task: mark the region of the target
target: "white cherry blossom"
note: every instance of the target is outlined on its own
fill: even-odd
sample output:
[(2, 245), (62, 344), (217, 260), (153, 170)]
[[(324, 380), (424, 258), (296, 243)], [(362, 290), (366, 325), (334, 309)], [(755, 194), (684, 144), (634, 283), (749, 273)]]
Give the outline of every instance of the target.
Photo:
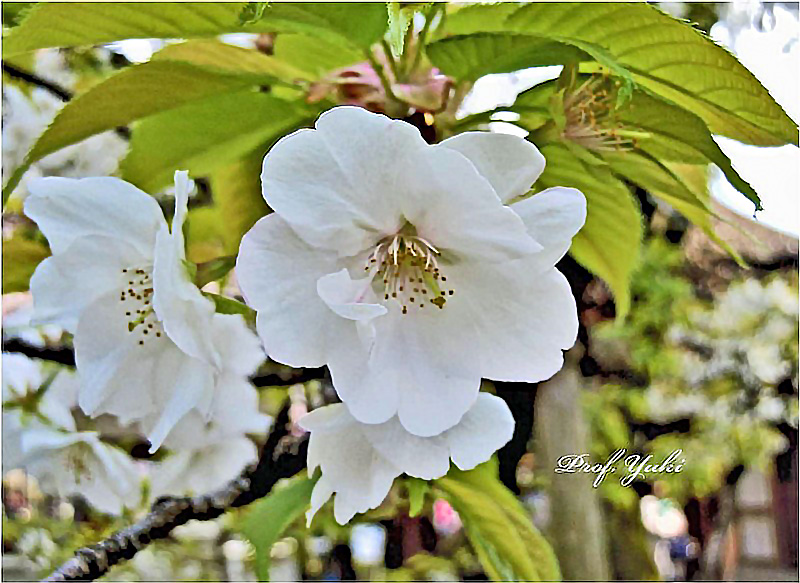
[(459, 469), (468, 470), (489, 459), (492, 454), (512, 438), (514, 427), (514, 420), (505, 402), (496, 396), (481, 392), (474, 404), (456, 425), (436, 436), (422, 437), (409, 433), (395, 417), (381, 424), (364, 424), (355, 419), (344, 404), (329, 405), (316, 410), (301, 418), (299, 424), (310, 432), (308, 456), (308, 474), (312, 477), (319, 466), (322, 473), (312, 492), (311, 507), (307, 515), (309, 524), (320, 507), (334, 494), (334, 517), (341, 524), (347, 524), (354, 515), (377, 507), (383, 502), (395, 478), (403, 474), (427, 480), (443, 477), (450, 467), (451, 460)]
[[(214, 305), (192, 282), (186, 264), (182, 228), (187, 212), (187, 200), (191, 185), (186, 172), (175, 172), (175, 216), (170, 229), (156, 200), (127, 182), (114, 178), (89, 178), (83, 179), (45, 178), (31, 182), (24, 210), (47, 236), (53, 255), (38, 266), (31, 280), (36, 323), (56, 323), (73, 333), (77, 367), (81, 378), (80, 407), (91, 416), (107, 413), (117, 416), (124, 425), (137, 420), (156, 451), (174, 425), (192, 408), (209, 416), (219, 382), (231, 375), (244, 378), (254, 370), (263, 355), (256, 339), (240, 316), (216, 314)], [(223, 359), (223, 351), (234, 356)]]
[(553, 187), (509, 206), (512, 201), (526, 193), (544, 168), (545, 160), (532, 143), (513, 136), (480, 132), (463, 133), (433, 146), (426, 144), (414, 126), (354, 107), (337, 107), (321, 115), (314, 129), (302, 129), (280, 140), (265, 157), (262, 175), (263, 195), (274, 213), (260, 220), (242, 240), (236, 273), (247, 302), (258, 311), (257, 328), (270, 358), (297, 367), (329, 366), (337, 392), (357, 421), (378, 425), (397, 415), (404, 429), (418, 436), (434, 436), (457, 424), (477, 399), (480, 379), (535, 382), (550, 378), (563, 364), (562, 350), (572, 347), (577, 333), (576, 306), (566, 279), (554, 267), (585, 220), (585, 199), (578, 190)]
[[(38, 384), (28, 384), (27, 394), (7, 389), (4, 377), (3, 446), (3, 471), (21, 467), (36, 478), (41, 488), (48, 493), (63, 496), (80, 494), (93, 506), (102, 512), (120, 514), (124, 506), (133, 507), (139, 501), (139, 474), (131, 458), (123, 451), (102, 441), (97, 433), (92, 431), (78, 431), (71, 410), (77, 406), (78, 381), (74, 374), (63, 371), (58, 373), (40, 397), (30, 398), (40, 388)], [(21, 406), (20, 399), (30, 402), (35, 399), (35, 412)], [(4, 356), (4, 366), (13, 362)]]
[(253, 386), (244, 380), (232, 377), (221, 383), (212, 408), (210, 421), (196, 410), (191, 411), (180, 420), (163, 443), (172, 453), (164, 461), (156, 463), (151, 474), (152, 483), (151, 492), (154, 497), (171, 494), (199, 494), (213, 491), (236, 477), (246, 465), (258, 460), (258, 449), (247, 434), (265, 434), (270, 427), (271, 417), (259, 412), (257, 392)]

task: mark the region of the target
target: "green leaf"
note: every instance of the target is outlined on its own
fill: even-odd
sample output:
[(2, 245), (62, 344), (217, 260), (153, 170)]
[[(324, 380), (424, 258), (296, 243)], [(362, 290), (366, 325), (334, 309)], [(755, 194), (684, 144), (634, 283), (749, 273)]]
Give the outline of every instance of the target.
[(405, 480), (406, 489), (407, 489), (409, 500), (409, 516), (412, 517), (419, 515), (423, 508), (426, 495), (427, 495), (430, 489), (429, 483), (427, 481), (415, 478), (409, 477)]
[(318, 79), (332, 71), (364, 60), (363, 52), (338, 44), (334, 43), (322, 38), (298, 34), (283, 34), (277, 36), (274, 47), (274, 56), (278, 60), (308, 73), (311, 78)]
[(239, 24), (243, 25), (255, 23), (263, 17), (265, 9), (267, 8), (268, 2), (264, 1), (258, 2), (248, 2), (246, 6), (241, 11), (239, 15)]
[(617, 112), (619, 120), (624, 124), (648, 133), (649, 137), (637, 140), (637, 147), (657, 159), (694, 164), (714, 163), (721, 169), (730, 183), (755, 204), (756, 210), (762, 209), (759, 196), (755, 191), (736, 171), (728, 158), (713, 139), (704, 121), (691, 112), (637, 90), (634, 95), (629, 107), (622, 107)]
[(238, 252), (241, 238), (258, 220), (270, 211), (262, 195), (260, 176), (262, 162), (267, 148), (260, 148), (245, 157), (217, 170), (211, 177), (211, 186), (214, 199), (226, 228), (223, 235), (226, 252), (234, 254)]
[[(645, 3), (548, 3), (526, 5), (511, 15), (506, 22), (511, 30), (545, 37), (590, 43), (602, 48), (619, 64), (630, 71), (634, 82), (694, 113), (704, 120), (711, 132), (756, 145), (779, 145), (798, 142), (797, 127), (753, 75), (730, 54), (699, 31)], [(580, 70), (598, 69), (585, 64)]]
[(236, 256), (223, 256), (195, 265), (195, 272), (194, 281), (196, 286), (201, 288), (210, 282), (219, 280), (229, 273), (235, 267), (236, 261)]
[[(613, 111), (613, 121), (622, 125), (622, 130), (638, 134), (634, 141), (632, 157), (649, 157), (656, 161), (672, 161), (695, 164), (715, 163), (722, 169), (729, 181), (760, 209), (760, 200), (753, 188), (737, 174), (729, 159), (716, 144), (704, 122), (694, 114), (661, 99), (649, 95), (636, 89), (625, 103)], [(543, 113), (556, 96), (557, 81), (550, 81), (538, 85), (520, 94), (510, 109), (520, 114), (519, 125), (529, 130), (535, 130), (543, 124)], [(551, 107), (553, 117), (558, 113), (558, 103)], [(587, 81), (585, 76), (574, 81), (579, 85)], [(619, 158), (623, 161), (629, 154), (620, 152)], [(689, 201), (694, 195), (684, 196)]]
[(614, 294), (618, 317), (624, 318), (630, 306), (630, 278), (639, 256), (643, 229), (641, 213), (628, 188), (606, 167), (590, 164), (578, 158), (564, 145), (550, 144), (540, 149), (548, 163), (536, 185), (543, 187), (564, 186), (578, 188), (587, 198), (587, 222), (573, 240), (570, 252), (577, 261), (608, 284)]
[(239, 23), (239, 17), (247, 4), (243, 2), (216, 2), (90, 3), (86, 2), (64, 3), (40, 3), (32, 8), (23, 22), (9, 33), (4, 40), (4, 56), (44, 48), (86, 46), (133, 38), (200, 38), (235, 32), (295, 32), (323, 36), (335, 42), (367, 47), (380, 39), (386, 28), (385, 7), (384, 3), (271, 3), (258, 21), (244, 26)]
[(216, 312), (223, 314), (242, 315), (247, 322), (254, 326), (256, 319), (256, 312), (245, 304), (234, 299), (221, 295), (203, 291), (203, 295), (214, 301)]
[(443, 27), (443, 32), (448, 35), (467, 35), (482, 32), (509, 32), (505, 22), (509, 16), (520, 8), (519, 4), (511, 2), (501, 2), (493, 4), (466, 4), (459, 8), (454, 13), (448, 14)]
[(453, 467), (447, 476), (436, 481), (435, 486), (446, 498), (461, 517), (468, 537), (489, 577), (493, 580), (518, 581), (552, 581), (561, 579), (560, 570), (554, 553), (548, 542), (534, 526), (526, 511), (512, 493), (505, 488), (497, 477), (497, 464), (495, 460), (491, 460), (466, 473)]
[(401, 57), (403, 53), (405, 36), (408, 29), (413, 19), (414, 9), (402, 8), (400, 2), (387, 2), (388, 20), (388, 41), (392, 54), (393, 58), (397, 59)]
[(270, 552), (273, 544), (279, 540), (283, 532), (294, 522), (300, 518), (309, 505), (315, 481), (302, 474), (288, 480), (281, 486), (277, 487), (266, 497), (255, 502), (246, 510), (238, 528), (256, 549), (256, 574), (260, 581), (269, 581)]
[(382, 2), (336, 3), (274, 2), (269, 5), (259, 26), (263, 28), (283, 33), (299, 33), (323, 37), (336, 42), (367, 48), (382, 38), (387, 28), (386, 5)]
[(291, 84), (313, 79), (306, 72), (276, 58), (264, 54), (259, 51), (231, 45), (212, 39), (199, 39), (167, 46), (153, 55), (152, 61), (175, 61), (184, 62), (217, 72), (251, 77), (254, 83), (270, 83), (281, 82)]
[(253, 80), (245, 76), (223, 74), (180, 62), (155, 61), (131, 67), (111, 77), (70, 101), (58, 114), (50, 125), (38, 139), (22, 164), (14, 173), (2, 191), (4, 203), (30, 165), (47, 155), (96, 134), (153, 114), (175, 108), (190, 102), (253, 85)]
[(284, 101), (265, 93), (246, 90), (217, 96), (149, 117), (141, 121), (134, 129), (128, 154), (121, 164), (122, 177), (149, 192), (155, 192), (169, 184), (176, 169), (186, 169), (193, 177), (207, 176), (215, 170), (248, 154), (271, 139), (293, 129), (313, 115), (301, 104)]
[(444, 73), (459, 80), (473, 80), (488, 74), (511, 72), (528, 67), (554, 65), (569, 61), (586, 59), (587, 55), (577, 48), (547, 39), (517, 34), (482, 33), (463, 36), (456, 36), (433, 42), (426, 47), (426, 52), (432, 63)]
[(46, 245), (38, 241), (26, 238), (20, 235), (16, 235), (2, 243), (2, 281), (3, 293), (22, 292), (28, 290), (30, 279), (39, 263), (50, 255), (50, 251)]

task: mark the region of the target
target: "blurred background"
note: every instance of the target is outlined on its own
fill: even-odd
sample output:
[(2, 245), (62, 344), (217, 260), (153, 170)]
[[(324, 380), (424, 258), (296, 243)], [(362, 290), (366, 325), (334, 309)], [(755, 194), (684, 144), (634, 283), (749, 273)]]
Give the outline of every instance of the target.
[[(633, 280), (633, 305), (625, 322), (615, 322), (613, 301), (607, 287), (567, 256), (559, 266), (572, 283), (582, 321), (579, 339), (556, 378), (539, 385), (497, 383), (488, 387), (508, 402), (518, 423), (513, 440), (498, 453), (501, 479), (524, 503), (532, 520), (545, 533), (557, 552), (565, 579), (660, 580), (797, 580), (798, 556), (798, 197), (800, 178), (797, 147), (759, 148), (718, 139), (742, 176), (756, 188), (766, 209), (753, 218), (751, 205), (718, 174), (707, 177), (720, 219), (714, 221), (717, 234), (751, 267), (744, 269), (720, 244), (643, 190), (636, 192), (648, 225), (644, 252)], [(486, 577), (464, 535), (458, 515), (443, 499), (428, 500), (421, 515), (409, 516), (405, 482), (398, 480), (385, 504), (342, 528), (324, 511), (309, 530), (300, 519), (270, 550), (272, 580), (480, 580)], [(146, 480), (164, 459), (148, 456), (146, 443), (100, 419), (100, 431), (125, 451), (144, 482), (140, 507), (117, 516), (103, 513), (81, 494), (59, 496), (52, 484), (9, 462), (4, 438), (3, 489), (3, 572), (5, 580), (37, 580), (71, 555), (73, 549), (97, 540), (130, 523), (153, 501)], [(148, 60), (165, 42), (139, 39), (86, 50), (39, 50), (29, 63), (3, 64), (2, 157), (4, 179), (20, 164), (29, 148), (69, 97), (119, 69)], [(75, 362), (67, 339), (59, 328), (30, 326), (29, 271), (48, 252), (41, 239), (25, 235), (35, 227), (20, 213), (11, 211), (3, 216), (3, 398), (32, 395)], [(672, 15), (692, 21), (737, 55), (796, 121), (800, 117), (798, 3), (660, 3)], [(111, 572), (107, 580), (146, 580), (255, 581), (253, 548), (239, 529), (239, 510), (211, 522), (186, 524)], [(661, 460), (679, 448), (686, 463), (681, 473), (644, 476), (624, 488), (615, 475), (593, 489), (593, 474), (554, 474), (555, 459), (570, 453), (590, 453), (592, 460), (604, 460), (620, 448)], [(325, 400), (332, 389), (323, 371), (294, 371), (267, 363), (253, 380), (260, 390), (262, 411), (273, 416), (288, 403), (294, 419)], [(26, 176), (113, 176), (126, 149), (126, 133), (121, 128), (64, 149), (36, 163)], [(463, 117), (512, 102), (518, 93), (559, 74), (560, 66), (485, 77), (477, 82), (456, 116)], [(189, 225), (189, 259), (199, 261), (222, 254), (225, 244), (220, 225), (203, 220), (202, 210)], [(268, 35), (227, 35), (222, 41), (270, 52), (275, 39)], [(3, 27), (12, 25), (25, 5), (3, 3)], [(198, 179), (192, 205), (200, 211), (211, 186)], [(521, 132), (512, 123), (490, 122), (492, 131)], [(11, 200), (21, 201), (27, 192), (24, 179)], [(193, 492), (193, 483), (176, 481), (174, 488)], [(18, 73), (22, 66), (36, 78), (24, 79)]]

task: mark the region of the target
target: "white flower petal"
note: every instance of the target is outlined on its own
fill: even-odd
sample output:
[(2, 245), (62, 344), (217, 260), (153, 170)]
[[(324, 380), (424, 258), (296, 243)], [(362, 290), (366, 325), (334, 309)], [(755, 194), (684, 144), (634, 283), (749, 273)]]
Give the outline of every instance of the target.
[(450, 466), (450, 458), (448, 443), (443, 435), (439, 435), (431, 437), (420, 437), (408, 432), (395, 416), (385, 423), (373, 425), (367, 424), (360, 424), (361, 430), (374, 449), (384, 458), (409, 475), (419, 478), (428, 480), (438, 478), (446, 474)]
[(241, 436), (227, 439), (203, 448), (176, 452), (154, 466), (152, 474), (152, 493), (154, 497), (169, 495), (203, 494), (221, 487), (231, 480), (237, 477), (244, 467), (258, 458), (258, 450), (254, 443), (245, 437)]
[(553, 187), (542, 191), (531, 197), (513, 204), (511, 208), (520, 216), (532, 237), (545, 248), (539, 255), (541, 261), (553, 265), (560, 260), (570, 247), (572, 239), (583, 226), (586, 218), (586, 198), (581, 192), (573, 188)]
[(31, 323), (57, 324), (73, 334), (76, 330), (78, 319), (87, 306), (103, 294), (124, 289), (129, 278), (121, 269), (148, 264), (150, 260), (124, 240), (108, 236), (88, 236), (77, 239), (62, 253), (45, 259), (36, 269), (30, 281), (30, 287), (34, 300), (34, 316)]
[(351, 256), (367, 248), (370, 243), (400, 227), (402, 218), (397, 198), (385, 194), (397, 189), (404, 178), (397, 173), (401, 167), (397, 162), (409, 152), (427, 146), (414, 126), (354, 107), (339, 107), (328, 111), (318, 118), (315, 130), (299, 130), (276, 143), (264, 159), (262, 174), (262, 188), (267, 203), (289, 223), (304, 240), (316, 247), (335, 250), (342, 256)]
[(436, 435), (456, 424), (476, 398), (480, 383), (480, 361), (479, 346), (468, 321), (454, 322), (458, 314), (447, 310), (412, 311), (405, 315), (394, 305), (387, 315), (376, 320), (376, 341), (370, 352), (351, 338), (342, 337), (335, 350), (331, 352), (329, 366), (336, 390), (355, 418), (364, 423), (382, 423), (397, 413), (404, 427), (413, 434), (424, 436)]
[(100, 441), (94, 432), (67, 433), (43, 427), (26, 429), (23, 438), (24, 464), (28, 472), (37, 477), (43, 488), (61, 496), (80, 494), (94, 507), (106, 513), (120, 514), (124, 506), (133, 507), (138, 500), (139, 477), (131, 459), (122, 451)]
[[(89, 305), (84, 316), (79, 320), (74, 339), (76, 363), (81, 382), (79, 404), (85, 413), (94, 416), (104, 412), (119, 415), (123, 424), (127, 424), (131, 419), (150, 413), (156, 406), (151, 391), (155, 359), (168, 346), (172, 344), (166, 337), (151, 339), (143, 346), (138, 345), (139, 337), (128, 330), (128, 319), (119, 308), (119, 295), (112, 293), (100, 297)], [(130, 390), (133, 385), (137, 390)]]
[(78, 403), (78, 397), (80, 382), (76, 374), (70, 370), (64, 369), (59, 372), (47, 388), (38, 405), (38, 412), (49, 420), (55, 426), (68, 431), (76, 431), (75, 420), (71, 411)]
[(497, 265), (481, 264), (460, 264), (453, 270), (459, 296), (468, 304), (463, 307), (464, 318), (469, 318), (476, 326), (481, 355), (481, 375), (486, 378), (504, 381), (537, 382), (548, 379), (563, 366), (563, 350), (571, 348), (575, 341), (578, 329), (577, 308), (568, 282), (559, 271), (551, 267), (542, 272), (538, 254), (530, 258)]
[(514, 419), (505, 401), (496, 396), (485, 393), (480, 393), (473, 407), (464, 415), (459, 424), (445, 432), (444, 436), (449, 447), (450, 456), (455, 464), (462, 470), (469, 470), (486, 461), (498, 450), (511, 440), (514, 430)]
[(167, 370), (167, 375), (159, 389), (167, 393), (168, 398), (162, 403), (151, 429), (145, 429), (145, 434), (151, 443), (149, 451), (153, 453), (159, 448), (168, 434), (179, 421), (192, 409), (202, 403), (210, 404), (213, 398), (214, 382), (214, 372), (208, 364), (183, 354), (182, 358), (176, 359), (177, 370)]
[(181, 247), (183, 247), (183, 240), (182, 231), (185, 220), (188, 213), (188, 199), (193, 186), (187, 171), (177, 171), (174, 173), (175, 197), (175, 210), (171, 230), (173, 234), (181, 239)]
[(300, 239), (280, 217), (273, 214), (261, 219), (242, 239), (236, 270), (237, 279), (248, 304), (258, 311), (257, 328), (267, 353), (274, 360), (294, 367), (319, 367), (327, 363), (329, 338), (336, 338), (339, 327), (351, 328), (354, 324), (341, 318), (331, 311), (317, 294), (316, 283), (321, 276), (337, 270), (335, 254), (319, 252)]
[(102, 235), (121, 239), (135, 246), (139, 252), (146, 256), (150, 256), (158, 229), (166, 223), (161, 210), (154, 198), (128, 183), (119, 179), (109, 177), (74, 179), (54, 177), (32, 180), (28, 187), (31, 194), (26, 198), (24, 206), (26, 215), (35, 221), (48, 240), (50, 247), (54, 254), (63, 253), (77, 238), (89, 235)]
[(514, 420), (504, 401), (494, 396), (481, 393), (475, 404), (458, 425), (437, 436), (419, 437), (406, 431), (396, 417), (382, 424), (365, 424), (357, 421), (343, 404), (325, 406), (301, 418), (300, 424), (311, 431), (308, 454), (308, 472), (311, 477), (320, 466), (322, 474), (313, 491), (311, 507), (307, 515), (309, 523), (312, 517), (331, 496), (335, 495), (334, 514), (339, 524), (344, 524), (356, 514), (364, 512), (379, 505), (387, 494), (395, 477), (403, 473), (424, 479), (435, 479), (443, 476), (449, 471), (451, 458), (461, 469), (469, 469), (489, 459), (492, 454), (510, 440), (514, 429)]
[(21, 398), (38, 389), (44, 380), (41, 367), (41, 361), (32, 359), (22, 354), (3, 352), (2, 357), (2, 391), (3, 401)]
[(339, 524), (346, 524), (357, 513), (361, 513), (380, 505), (388, 493), (394, 480), (402, 472), (377, 453), (359, 430), (359, 425), (342, 404), (324, 408), (334, 410), (326, 412), (327, 428), (313, 431), (309, 442), (308, 457), (308, 466), (310, 476), (316, 467), (321, 467), (322, 477), (315, 487), (315, 491), (319, 488), (319, 494), (312, 493), (312, 509), (308, 516), (309, 523), (314, 513), (331, 494), (335, 492), (334, 515)]
[[(143, 336), (136, 331), (129, 331), (127, 320), (120, 310), (118, 296), (113, 294), (102, 297), (89, 306), (87, 313), (79, 322), (75, 338), (76, 363), (81, 380), (80, 407), (88, 414), (94, 416), (105, 413), (118, 416), (123, 424), (142, 419), (148, 433), (154, 431), (157, 421), (163, 417), (165, 426), (193, 407), (211, 402), (214, 380), (213, 369), (207, 364), (184, 353), (165, 335), (156, 338), (151, 333), (143, 344), (138, 344)], [(173, 402), (177, 391), (185, 396)]]
[[(310, 527), (314, 516), (331, 497), (335, 492), (332, 482), (323, 475), (315, 485), (312, 491), (310, 502), (310, 507), (306, 514), (306, 526)], [(309, 467), (309, 476), (313, 475)]]
[(344, 268), (338, 272), (332, 273), (322, 277), (317, 282), (317, 291), (320, 297), (335, 314), (350, 320), (364, 322), (387, 313), (387, 309), (382, 305), (375, 303), (375, 295), (371, 288), (371, 279), (355, 280), (351, 279), (348, 269)]
[(533, 143), (508, 134), (475, 131), (462, 133), (442, 141), (438, 146), (456, 150), (469, 159), (481, 175), (488, 180), (501, 200), (506, 203), (526, 193), (541, 174), (545, 167), (545, 159)]
[(215, 348), (224, 364), (223, 372), (227, 374), (236, 374), (246, 377), (252, 375), (266, 358), (258, 337), (249, 328), (241, 315), (225, 314), (216, 313), (211, 321), (212, 333)]
[(214, 302), (206, 298), (190, 279), (184, 261), (183, 238), (170, 233), (165, 224), (157, 234), (153, 270), (153, 307), (167, 334), (184, 352), (213, 366), (218, 370), (222, 367), (220, 356), (214, 345), (211, 322), (215, 312)]
[(424, 150), (417, 150), (403, 160), (406, 166), (402, 188), (403, 196), (398, 196), (403, 206), (403, 215), (416, 229), (418, 234), (441, 250), (449, 252), (457, 257), (467, 257), (492, 261), (501, 261), (519, 258), (543, 249), (528, 233), (523, 222), (515, 212), (503, 205), (491, 185), (461, 153), (447, 148), (430, 147)]

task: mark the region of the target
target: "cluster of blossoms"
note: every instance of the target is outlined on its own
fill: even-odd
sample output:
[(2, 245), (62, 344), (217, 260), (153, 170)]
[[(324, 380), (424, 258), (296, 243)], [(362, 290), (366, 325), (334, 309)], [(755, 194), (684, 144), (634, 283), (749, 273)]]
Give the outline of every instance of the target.
[[(243, 466), (257, 458), (257, 449), (245, 434), (267, 432), (270, 418), (258, 412), (258, 395), (248, 379), (263, 360), (263, 350), (241, 316), (217, 314), (213, 303), (191, 282), (186, 265), (182, 230), (191, 185), (185, 172), (176, 173), (175, 217), (170, 228), (154, 198), (116, 178), (45, 178), (31, 182), (24, 209), (48, 238), (53, 255), (40, 264), (30, 282), (35, 305), (33, 323), (56, 324), (74, 335), (77, 370), (73, 393), (66, 394), (31, 378), (24, 384), (30, 392), (43, 393), (41, 399), (22, 399), (31, 406), (9, 411), (13, 422), (3, 426), (23, 436), (17, 448), (12, 438), (3, 441), (21, 455), (4, 457), (4, 468), (22, 467), (41, 479), (26, 442), (54, 428), (62, 438), (40, 440), (36, 454), (42, 459), (65, 456), (66, 462), (51, 465), (63, 469), (55, 483), (94, 502), (93, 488), (117, 493), (113, 504), (95, 503), (102, 510), (119, 512), (122, 505), (134, 505), (139, 501), (138, 474), (129, 472), (130, 458), (106, 455), (109, 450), (96, 433), (77, 431), (73, 421), (55, 421), (43, 407), (57, 402), (65, 414), (75, 405), (90, 416), (112, 414), (121, 424), (149, 439), (152, 453), (164, 443), (174, 454), (164, 462), (150, 467), (151, 491), (157, 495), (186, 491), (201, 492), (217, 487), (236, 476)], [(3, 385), (6, 408), (21, 399), (11, 391), (7, 400)], [(86, 446), (74, 453), (74, 443), (92, 443), (94, 457)]]
[[(786, 449), (786, 438), (775, 428), (775, 424), (786, 423), (796, 427), (798, 422), (797, 388), (798, 324), (797, 291), (778, 277), (765, 281), (750, 278), (734, 284), (716, 297), (713, 307), (697, 309), (690, 313), (688, 324), (673, 327), (668, 331), (666, 349), (676, 352), (678, 366), (675, 374), (655, 380), (647, 390), (647, 408), (650, 419), (662, 423), (685, 418), (692, 418), (692, 430), (678, 441), (688, 456), (701, 460), (709, 473), (717, 472), (715, 480), (722, 480), (723, 470), (741, 462), (747, 465), (760, 465)], [(653, 447), (667, 452), (677, 444), (667, 435), (654, 441)], [(676, 491), (686, 490), (689, 486), (677, 480), (671, 484)], [(703, 491), (712, 489), (702, 480), (694, 486)]]
[[(774, 278), (765, 283), (753, 278), (734, 284), (716, 299), (713, 310), (698, 310), (691, 314), (689, 326), (675, 326), (668, 333), (669, 342), (689, 349), (681, 351), (683, 380), (693, 392), (711, 384), (731, 380), (739, 387), (728, 406), (732, 412), (752, 409), (760, 416), (773, 421), (797, 416), (777, 393), (777, 386), (784, 381), (790, 383), (793, 393), (797, 393), (798, 381), (798, 322), (798, 309), (795, 291), (782, 279)], [(707, 411), (715, 409), (702, 406), (697, 411)]]
[[(309, 519), (335, 493), (334, 516), (341, 523), (380, 504), (401, 473), (429, 480), (445, 475), (452, 463), (464, 470), (483, 462), (511, 438), (515, 422), (503, 400), (479, 391), (482, 378), (538, 383), (558, 371), (577, 334), (576, 306), (566, 278), (554, 268), (585, 221), (585, 197), (574, 189), (552, 188), (520, 201), (544, 168), (545, 160), (531, 143), (509, 135), (471, 132), (428, 146), (414, 126), (354, 107), (337, 107), (320, 116), (314, 129), (302, 129), (280, 140), (265, 157), (262, 175), (263, 196), (274, 213), (260, 220), (242, 240), (235, 273), (246, 301), (257, 313), (256, 328), (266, 353), (272, 360), (295, 367), (328, 366), (341, 403), (322, 407), (299, 420), (310, 433), (308, 472), (323, 471), (313, 493)], [(31, 281), (37, 321), (56, 323), (73, 333), (79, 381), (77, 403), (87, 415), (112, 414), (124, 424), (137, 424), (154, 451), (162, 445), (181, 450), (171, 470), (176, 479), (184, 478), (194, 460), (226, 459), (234, 448), (247, 448), (241, 435), (267, 425), (258, 412), (255, 390), (246, 380), (264, 358), (260, 344), (240, 316), (219, 314), (190, 278), (181, 229), (187, 213), (188, 175), (176, 172), (176, 212), (170, 227), (153, 197), (116, 178), (46, 178), (31, 183), (25, 210), (47, 237), (54, 255), (39, 266)], [(166, 493), (173, 485), (168, 475), (155, 488)]]
[[(372, 111), (381, 113), (385, 111), (389, 97), (379, 75), (370, 63), (365, 61), (335, 70), (310, 86), (307, 97), (308, 102), (313, 103), (332, 96), (338, 103), (346, 105), (357, 105)], [(386, 55), (381, 52), (376, 56), (394, 97), (411, 106), (417, 111), (428, 112), (436, 112), (442, 110), (447, 104), (447, 99), (453, 82), (434, 67), (414, 69), (403, 83), (397, 80), (395, 73), (389, 65)]]
[[(11, 172), (23, 163), (24, 159), (36, 140), (53, 120), (65, 103), (45, 89), (35, 87), (26, 93), (13, 84), (5, 83), (3, 87), (2, 162), (4, 173)], [(115, 171), (127, 148), (126, 141), (113, 132), (104, 132), (50, 154), (32, 165), (14, 192), (15, 196), (25, 197), (28, 193), (27, 184), (36, 177), (51, 176), (81, 177), (110, 175)], [(72, 89), (77, 79), (67, 66), (62, 55), (56, 49), (37, 52), (35, 72), (43, 77), (57, 82), (66, 89)]]

